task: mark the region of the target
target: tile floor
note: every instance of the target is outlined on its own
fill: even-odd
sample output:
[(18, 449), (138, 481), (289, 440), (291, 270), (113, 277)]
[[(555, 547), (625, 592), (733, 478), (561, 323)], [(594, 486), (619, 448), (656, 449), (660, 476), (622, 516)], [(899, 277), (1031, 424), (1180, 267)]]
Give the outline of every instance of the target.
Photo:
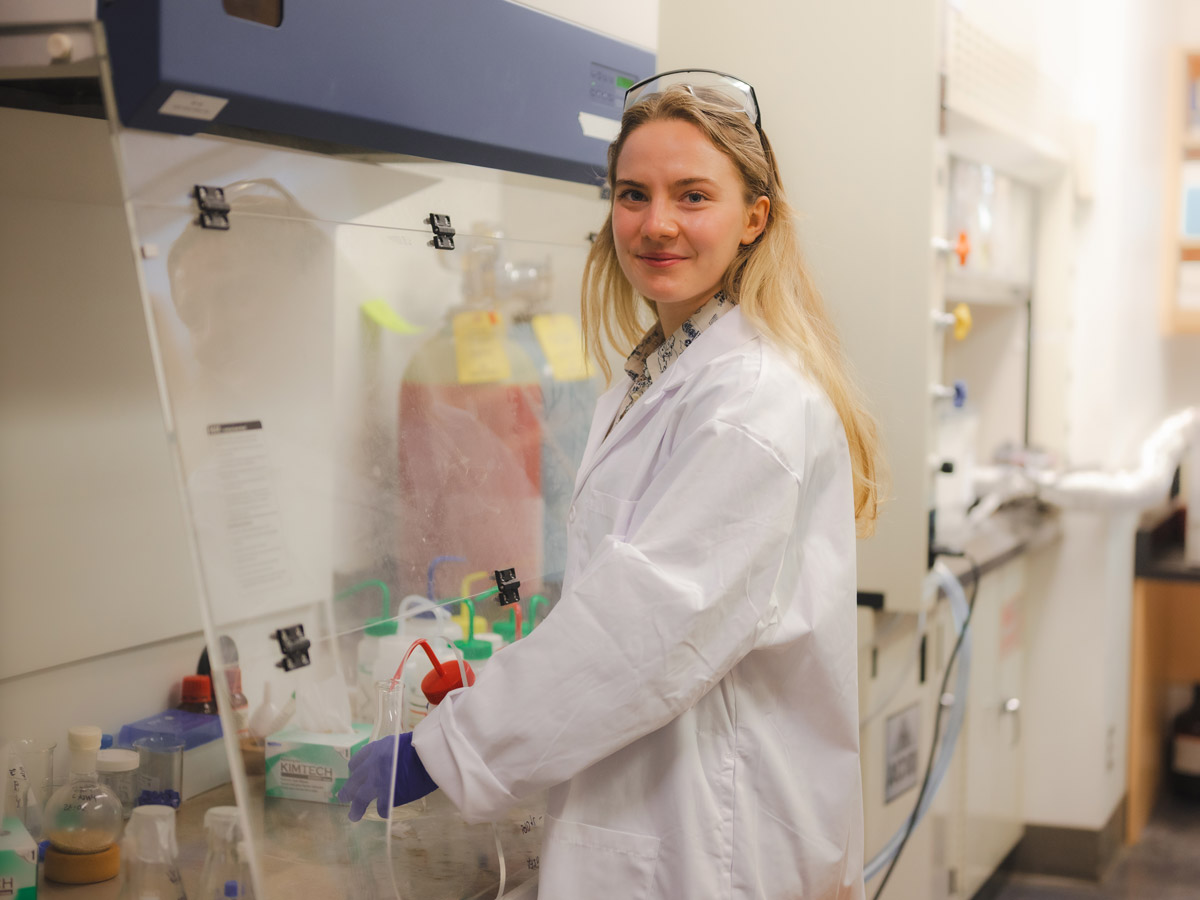
[(1011, 875), (1004, 880), (993, 900), (1200, 900), (1200, 805), (1187, 803), (1165, 796), (1159, 803), (1140, 843), (1124, 850), (1099, 884), (1035, 876)]

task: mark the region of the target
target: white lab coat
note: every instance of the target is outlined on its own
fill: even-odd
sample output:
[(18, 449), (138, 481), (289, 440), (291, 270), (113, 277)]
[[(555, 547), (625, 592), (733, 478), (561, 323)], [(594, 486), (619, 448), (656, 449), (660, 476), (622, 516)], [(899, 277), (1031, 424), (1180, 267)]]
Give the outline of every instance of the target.
[(863, 896), (863, 821), (858, 742), (854, 519), (850, 462), (842, 426), (825, 394), (760, 337), (736, 308), (708, 328), (605, 436), (627, 386), (619, 381), (600, 399), (570, 508), (567, 564), (561, 600), (532, 635), (497, 654), (474, 686), (449, 696), (414, 732), (414, 746), (432, 777), (471, 822), (494, 819), (519, 798), (549, 787), (539, 900), (745, 899), (860, 900)]

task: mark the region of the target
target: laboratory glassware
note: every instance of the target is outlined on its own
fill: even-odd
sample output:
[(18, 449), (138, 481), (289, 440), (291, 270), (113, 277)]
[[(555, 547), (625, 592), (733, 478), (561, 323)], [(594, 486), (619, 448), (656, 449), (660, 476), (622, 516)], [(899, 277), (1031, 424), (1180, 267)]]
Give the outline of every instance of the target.
[(208, 844), (201, 881), (200, 900), (222, 900), (226, 895), (226, 885), (232, 881), (236, 884), (241, 880), (240, 863), (237, 854), (237, 847), (241, 837), (237, 806), (221, 806), (208, 809), (205, 814), (204, 821)]
[(175, 736), (163, 734), (154, 734), (134, 740), (133, 746), (139, 755), (138, 790), (138, 805), (162, 804), (177, 808), (181, 801), (183, 756), (184, 742)]
[(52, 846), (46, 851), (45, 874), (48, 879), (68, 883), (93, 883), (115, 877), (119, 868), (119, 852), (115, 846), (121, 835), (123, 820), (122, 805), (115, 792), (98, 780), (96, 761), (102, 734), (98, 727), (86, 726), (71, 728), (68, 737), (70, 752), (70, 780), (51, 795), (46, 808), (45, 833)]
[(124, 819), (129, 818), (138, 796), (137, 773), (139, 765), (139, 756), (136, 751), (116, 748), (101, 749), (97, 755), (97, 772), (98, 780), (105, 784), (116, 794), (122, 805)]
[[(403, 679), (391, 679), (375, 682), (375, 720), (371, 738), (372, 742), (403, 731), (402, 724), (405, 689)], [(383, 821), (377, 810), (376, 803), (372, 801), (363, 817), (375, 821)]]
[(40, 838), (42, 830), (43, 812), (52, 791), (54, 754), (57, 746), (55, 741), (37, 738), (22, 738), (13, 742), (28, 781), (28, 792), (26, 796), (24, 810), (25, 814), (24, 823), (34, 838)]
[(144, 805), (135, 808), (131, 816), (123, 844), (122, 884), (118, 900), (187, 900), (177, 862), (178, 852), (175, 829), (175, 810), (167, 805)]

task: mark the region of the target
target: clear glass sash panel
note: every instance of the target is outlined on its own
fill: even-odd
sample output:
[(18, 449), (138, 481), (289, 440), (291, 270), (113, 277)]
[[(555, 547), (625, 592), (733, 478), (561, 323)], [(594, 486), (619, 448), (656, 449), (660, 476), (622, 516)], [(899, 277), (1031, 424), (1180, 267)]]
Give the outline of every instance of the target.
[[(536, 871), (541, 814), (537, 797), (494, 825), (467, 826), (440, 791), (381, 820), (352, 823), (336, 797), (351, 753), (371, 736), (411, 729), (429, 709), (419, 679), (434, 667), (422, 650), (402, 672), (403, 709), (394, 721), (378, 722), (375, 683), (395, 678), (407, 648), (422, 636), (443, 665), (453, 666), (456, 651), (479, 669), (553, 607), (565, 562), (565, 519), (599, 384), (582, 359), (576, 308), (588, 234), (604, 217), (601, 201), (577, 187), (430, 162), (380, 166), (201, 138), (182, 139), (127, 133), (121, 139), (143, 268), (147, 305), (196, 551), (210, 657), (246, 840), (244, 849), (262, 897), (487, 897), (521, 884)], [(221, 187), (230, 208), (228, 231), (202, 228), (191, 190), (196, 184)], [(454, 215), (455, 249), (435, 250), (424, 218), (441, 210)], [(519, 611), (496, 602), (494, 571), (512, 568), (521, 582)]]

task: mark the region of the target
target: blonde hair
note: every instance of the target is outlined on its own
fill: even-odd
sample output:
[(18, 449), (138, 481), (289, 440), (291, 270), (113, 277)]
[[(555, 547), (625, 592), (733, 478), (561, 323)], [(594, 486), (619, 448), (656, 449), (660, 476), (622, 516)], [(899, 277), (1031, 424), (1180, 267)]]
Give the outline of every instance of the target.
[[(836, 331), (804, 262), (791, 209), (785, 197), (775, 157), (767, 139), (742, 110), (733, 108), (716, 91), (678, 85), (638, 102), (624, 113), (620, 133), (608, 150), (608, 184), (612, 188), (621, 151), (631, 132), (650, 121), (679, 120), (693, 124), (731, 159), (743, 180), (747, 205), (762, 195), (771, 201), (766, 226), (755, 242), (741, 246), (725, 273), (723, 289), (739, 303), (743, 314), (763, 336), (787, 352), (826, 393), (843, 423), (852, 463), (856, 523), (860, 537), (872, 534), (878, 513), (883, 468), (876, 423), (847, 371)], [(625, 354), (644, 334), (641, 309), (656, 310), (652, 303), (636, 293), (620, 267), (612, 232), (612, 208), (589, 253), (583, 275), (581, 311), (585, 350), (611, 381), (612, 372), (602, 350), (602, 342)]]

